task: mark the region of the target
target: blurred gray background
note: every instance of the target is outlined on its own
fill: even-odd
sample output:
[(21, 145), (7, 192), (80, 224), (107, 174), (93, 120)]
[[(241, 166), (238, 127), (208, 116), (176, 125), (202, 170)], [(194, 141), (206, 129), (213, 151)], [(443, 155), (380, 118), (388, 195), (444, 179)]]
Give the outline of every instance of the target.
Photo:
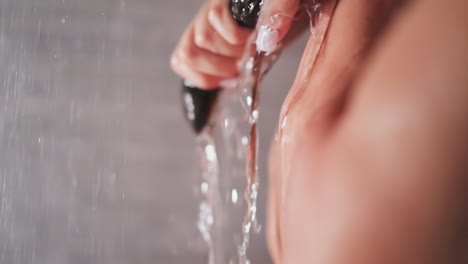
[[(196, 228), (197, 202), (193, 194), (193, 134), (182, 118), (179, 99), (180, 79), (170, 71), (168, 64), (170, 54), (183, 30), (195, 13), (202, 1), (170, 0), (0, 0), (0, 264), (101, 264), (206, 263), (206, 252), (193, 241), (199, 235)], [(260, 220), (265, 221), (266, 171), (265, 164), (269, 144), (275, 128), (281, 103), (291, 84), (303, 49), (305, 37), (286, 51), (266, 79), (262, 89), (260, 126), (261, 130), (260, 170), (262, 185), (261, 191)], [(256, 238), (253, 247), (252, 263), (270, 263), (264, 240)]]

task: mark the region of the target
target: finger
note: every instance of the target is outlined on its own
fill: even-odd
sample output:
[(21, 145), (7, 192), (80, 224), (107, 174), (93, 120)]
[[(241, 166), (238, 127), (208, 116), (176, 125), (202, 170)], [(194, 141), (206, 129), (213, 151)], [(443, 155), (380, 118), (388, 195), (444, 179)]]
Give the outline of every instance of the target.
[(218, 88), (219, 84), (223, 79), (219, 77), (206, 74), (199, 72), (190, 67), (185, 63), (180, 61), (176, 56), (172, 56), (171, 61), (171, 66), (174, 71), (183, 78), (188, 81), (196, 87), (203, 89), (208, 89), (206, 90)]
[(224, 39), (213, 27), (209, 22), (207, 14), (209, 9), (206, 7), (204, 7), (200, 15), (197, 19), (194, 25), (195, 28), (194, 39), (195, 44), (200, 48), (205, 49), (213, 53), (221, 55), (228, 57), (239, 58), (243, 55), (244, 45), (235, 45), (231, 44)]
[(237, 59), (228, 57), (222, 56), (200, 48), (194, 43), (194, 30), (193, 27), (186, 32), (174, 54), (175, 57), (186, 65), (192, 68), (196, 71), (206, 74), (226, 78), (234, 77), (238, 72), (237, 65)]
[(267, 0), (263, 4), (258, 23), (259, 29), (256, 44), (259, 51), (270, 53), (276, 49), (278, 44), (284, 37), (289, 30), (297, 12), (299, 10), (300, 0)]
[(209, 6), (208, 16), (209, 22), (224, 39), (231, 44), (236, 45), (241, 45), (245, 44), (252, 31), (248, 29), (240, 27), (237, 23), (233, 18), (229, 10), (228, 1), (222, 0), (216, 0)]
[(194, 69), (203, 73), (221, 77), (226, 78), (230, 78), (235, 76), (238, 72), (237, 65), (237, 59), (223, 56), (215, 54), (206, 50), (194, 46), (192, 47), (181, 55), (182, 60), (186, 61), (186, 64)]

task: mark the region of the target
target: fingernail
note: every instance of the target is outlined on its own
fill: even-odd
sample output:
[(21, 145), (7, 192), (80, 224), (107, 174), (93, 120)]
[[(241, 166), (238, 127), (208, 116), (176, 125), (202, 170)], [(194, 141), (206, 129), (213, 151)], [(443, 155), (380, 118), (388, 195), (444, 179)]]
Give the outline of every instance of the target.
[(219, 84), (222, 88), (231, 89), (233, 89), (237, 87), (238, 82), (238, 78), (230, 78), (228, 79), (222, 80)]
[(260, 27), (256, 41), (257, 51), (261, 52), (265, 52), (267, 54), (271, 53), (275, 51), (278, 45), (279, 39), (279, 31), (271, 28), (268, 26), (264, 25)]

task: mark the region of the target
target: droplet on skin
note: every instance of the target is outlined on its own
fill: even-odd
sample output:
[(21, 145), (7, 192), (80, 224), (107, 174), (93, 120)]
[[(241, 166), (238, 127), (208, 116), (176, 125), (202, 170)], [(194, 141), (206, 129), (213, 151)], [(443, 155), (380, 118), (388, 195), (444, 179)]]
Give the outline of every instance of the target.
[(287, 137), (284, 132), (285, 129), (287, 125), (288, 117), (289, 116), (285, 115), (282, 120), (281, 123), (279, 130), (279, 135), (277, 140), (282, 144), (286, 142), (286, 137)]
[(288, 116), (285, 116), (283, 119), (281, 126), (281, 129), (284, 130), (286, 126), (287, 122)]

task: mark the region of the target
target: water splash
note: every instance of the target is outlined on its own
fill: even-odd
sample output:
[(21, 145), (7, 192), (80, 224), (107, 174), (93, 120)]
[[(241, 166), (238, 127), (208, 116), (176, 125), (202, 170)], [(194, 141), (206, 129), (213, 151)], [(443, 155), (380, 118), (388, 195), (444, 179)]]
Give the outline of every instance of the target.
[(208, 263), (213, 264), (219, 263), (223, 258), (222, 251), (217, 248), (216, 240), (219, 233), (216, 229), (220, 225), (215, 220), (215, 216), (219, 215), (221, 210), (219, 190), (219, 165), (215, 142), (210, 130), (201, 134), (197, 138), (197, 150), (202, 173), (202, 181), (200, 185), (200, 192), (202, 196), (202, 200), (199, 206), (199, 216), (197, 226), (209, 250)]
[[(204, 197), (200, 204), (198, 226), (209, 249), (209, 264), (235, 263), (244, 264), (249, 264), (248, 251), (252, 232), (260, 232), (257, 216), (258, 208), (257, 203), (260, 185), (258, 174), (258, 136), (259, 100), (259, 89), (263, 76), (275, 62), (280, 53), (266, 54), (256, 52), (255, 43), (256, 32), (254, 33), (247, 46), (237, 88), (223, 91), (216, 114), (212, 121), (211, 127), (198, 138), (202, 168), (202, 182), (200, 186), (200, 191)], [(236, 243), (236, 256), (231, 256), (222, 241), (228, 240), (225, 230), (226, 226), (224, 222), (229, 210), (223, 203), (223, 189), (220, 183), (233, 176), (224, 170), (220, 170), (220, 154), (231, 156), (230, 163), (239, 158), (245, 169), (242, 174), (244, 181), (244, 211), (240, 226), (240, 238)], [(331, 4), (322, 5), (318, 0), (303, 1), (305, 10), (309, 13), (312, 36), (318, 42), (314, 47), (312, 55), (315, 57), (320, 49), (326, 31), (328, 27), (329, 17), (323, 15), (323, 11), (334, 9), (336, 0), (330, 1)], [(227, 196), (231, 204), (239, 205), (238, 189), (229, 188)], [(282, 140), (282, 131), (285, 127), (287, 122), (287, 111), (283, 111), (279, 133), (276, 138)], [(221, 134), (221, 138), (216, 138), (216, 130)]]
[[(263, 75), (273, 62), (273, 58), (262, 53), (246, 54), (245, 64), (237, 89), (224, 92), (219, 103), (220, 107), (210, 123), (209, 127), (197, 137), (197, 145), (202, 173), (200, 188), (202, 199), (199, 206), (199, 217), (197, 225), (208, 248), (209, 254), (209, 264), (232, 263), (246, 264), (250, 262), (247, 256), (252, 231), (259, 232), (260, 228), (257, 219), (257, 203), (259, 188), (257, 157), (258, 153), (258, 132), (257, 125), (259, 114), (259, 86)], [(239, 237), (236, 242), (230, 243), (229, 239), (235, 239), (226, 237), (227, 233), (229, 217), (235, 217), (223, 203), (223, 186), (219, 183), (224, 181), (224, 185), (233, 185), (238, 184), (228, 181), (239, 181), (236, 176), (241, 176), (243, 186), (229, 187), (227, 197), (232, 206), (243, 206), (242, 218), (239, 222), (234, 221), (237, 227), (233, 236)], [(228, 172), (227, 168), (220, 169), (219, 153), (227, 157), (227, 162), (233, 167), (245, 167), (240, 174)], [(245, 198), (241, 202), (238, 191), (243, 190)], [(232, 248), (226, 250), (227, 246)]]
[(258, 157), (258, 130), (257, 126), (259, 115), (259, 87), (261, 83), (263, 75), (267, 70), (264, 66), (265, 61), (269, 68), (274, 60), (264, 60), (266, 54), (262, 53), (257, 53), (248, 59), (241, 76), (242, 76), (241, 83), (243, 89), (247, 96), (245, 97), (248, 115), (248, 122), (250, 126), (249, 137), (249, 142), (247, 151), (245, 176), (247, 181), (244, 196), (247, 206), (246, 211), (242, 225), (242, 240), (238, 248), (238, 260), (239, 264), (246, 264), (250, 263), (247, 255), (247, 251), (250, 243), (250, 234), (253, 227), (256, 232), (260, 231), (257, 218), (257, 201), (259, 188), (258, 169), (257, 159)]
[[(209, 264), (233, 263), (250, 264), (247, 254), (250, 243), (251, 232), (260, 232), (260, 226), (257, 219), (257, 202), (260, 185), (258, 177), (258, 129), (257, 124), (259, 116), (259, 88), (263, 76), (276, 59), (278, 54), (267, 55), (255, 52), (255, 34), (252, 35), (244, 59), (244, 66), (241, 71), (237, 89), (224, 90), (218, 103), (219, 106), (207, 129), (197, 138), (197, 143), (202, 171), (202, 181), (200, 187), (200, 192), (203, 198), (199, 206), (199, 214), (198, 227), (209, 250)], [(230, 163), (231, 167), (240, 166), (244, 168), (241, 173), (243, 186), (239, 188), (228, 188), (228, 199), (232, 205), (238, 206), (242, 205), (244, 210), (242, 218), (236, 224), (236, 232), (227, 235), (229, 217), (236, 217), (223, 206), (223, 195), (224, 191), (222, 182), (233, 185), (229, 181), (239, 181), (236, 173), (231, 173), (224, 169), (220, 170), (219, 154), (227, 156), (227, 163)], [(238, 190), (243, 190), (244, 199), (240, 202)], [(239, 239), (226, 237), (231, 235)], [(233, 250), (225, 249), (232, 246)], [(230, 239), (237, 242), (230, 243)]]

